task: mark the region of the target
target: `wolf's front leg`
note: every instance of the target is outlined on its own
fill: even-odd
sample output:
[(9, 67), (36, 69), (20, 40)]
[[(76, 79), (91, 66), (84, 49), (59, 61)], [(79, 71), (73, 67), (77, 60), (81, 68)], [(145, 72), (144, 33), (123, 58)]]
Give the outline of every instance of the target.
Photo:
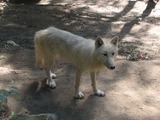
[(75, 86), (75, 99), (80, 99), (84, 98), (84, 97), (83, 93), (79, 90), (80, 82), (80, 80), (82, 72), (77, 70), (76, 73)]
[(50, 88), (55, 89), (56, 88), (56, 84), (54, 80), (52, 79), (56, 78), (56, 75), (51, 72), (51, 70), (49, 70), (45, 69), (46, 74), (48, 79), (47, 80), (47, 84)]
[(104, 95), (106, 94), (102, 91), (98, 89), (97, 90), (95, 78), (96, 76), (95, 71), (91, 71), (90, 74), (92, 85), (93, 90), (95, 94), (96, 95), (102, 97), (106, 96)]

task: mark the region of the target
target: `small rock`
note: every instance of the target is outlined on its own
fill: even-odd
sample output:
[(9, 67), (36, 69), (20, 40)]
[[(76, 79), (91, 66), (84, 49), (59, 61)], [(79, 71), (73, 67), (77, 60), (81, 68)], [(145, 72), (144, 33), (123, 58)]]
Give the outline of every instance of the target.
[(52, 113), (44, 113), (44, 114), (30, 115), (22, 115), (16, 116), (16, 115), (11, 118), (11, 120), (15, 120), (13, 119), (20, 120), (57, 120), (57, 115), (56, 115)]
[(17, 44), (13, 41), (12, 40), (8, 40), (5, 44), (5, 50), (9, 51), (7, 50), (12, 51), (20, 50), (22, 47)]

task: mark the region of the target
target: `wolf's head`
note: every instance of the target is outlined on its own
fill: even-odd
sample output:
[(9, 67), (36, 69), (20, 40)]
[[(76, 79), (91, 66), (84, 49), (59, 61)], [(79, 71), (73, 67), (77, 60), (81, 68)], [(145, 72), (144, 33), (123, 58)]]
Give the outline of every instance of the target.
[(96, 56), (99, 61), (100, 62), (105, 65), (108, 69), (115, 69), (115, 61), (114, 59), (117, 54), (118, 50), (118, 44), (119, 38), (120, 37), (116, 36), (114, 37), (110, 40), (102, 39), (101, 37), (97, 37), (96, 41), (95, 42), (96, 52)]

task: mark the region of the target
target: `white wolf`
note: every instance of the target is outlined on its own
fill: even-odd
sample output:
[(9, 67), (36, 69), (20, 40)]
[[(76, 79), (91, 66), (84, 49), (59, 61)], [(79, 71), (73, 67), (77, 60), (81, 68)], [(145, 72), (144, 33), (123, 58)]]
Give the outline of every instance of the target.
[(51, 73), (51, 68), (54, 62), (56, 55), (58, 55), (63, 58), (69, 61), (74, 65), (76, 69), (75, 84), (75, 98), (80, 99), (84, 97), (83, 93), (79, 90), (80, 80), (82, 72), (87, 71), (89, 71), (91, 79), (93, 91), (94, 91), (95, 95), (100, 96), (105, 96), (105, 93), (100, 90), (96, 87), (95, 76), (96, 70), (106, 67), (109, 69), (113, 69), (115, 68), (115, 64), (114, 59), (117, 53), (118, 49), (118, 42), (119, 38), (120, 37), (116, 36), (110, 40), (104, 39), (103, 40), (100, 36), (95, 40), (90, 39), (86, 39), (82, 37), (63, 30), (58, 29), (54, 27), (49, 27), (49, 28), (36, 32), (34, 41), (35, 43), (35, 49), (36, 63), (38, 66), (42, 66), (45, 70), (48, 78), (47, 83), (51, 88), (55, 88), (56, 84), (53, 79), (53, 76), (56, 77), (56, 75)]

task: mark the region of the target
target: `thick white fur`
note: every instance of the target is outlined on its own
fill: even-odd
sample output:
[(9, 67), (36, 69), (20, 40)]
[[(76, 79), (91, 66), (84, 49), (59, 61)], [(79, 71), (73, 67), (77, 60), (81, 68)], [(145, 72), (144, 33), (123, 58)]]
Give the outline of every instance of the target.
[(84, 97), (83, 93), (79, 90), (80, 80), (80, 79), (82, 72), (86, 71), (90, 71), (90, 73), (92, 84), (93, 91), (94, 91), (96, 95), (100, 96), (104, 96), (105, 94), (101, 90), (97, 89), (95, 79), (95, 74), (96, 70), (106, 67), (110, 69), (114, 69), (115, 65), (114, 61), (114, 57), (113, 53), (117, 54), (117, 49), (118, 37), (114, 37), (113, 39), (109, 40), (102, 39), (99, 37), (95, 40), (90, 39), (86, 39), (82, 37), (63, 30), (58, 29), (54, 27), (49, 27), (49, 28), (39, 31), (35, 34), (35, 40), (34, 38), (35, 46), (36, 64), (41, 67), (45, 68), (47, 77), (48, 77), (48, 85), (53, 88), (57, 87), (52, 77), (51, 68), (54, 62), (56, 55), (58, 55), (64, 59), (70, 62), (75, 66), (77, 70), (76, 72), (75, 93), (75, 97), (78, 98), (82, 98)]

